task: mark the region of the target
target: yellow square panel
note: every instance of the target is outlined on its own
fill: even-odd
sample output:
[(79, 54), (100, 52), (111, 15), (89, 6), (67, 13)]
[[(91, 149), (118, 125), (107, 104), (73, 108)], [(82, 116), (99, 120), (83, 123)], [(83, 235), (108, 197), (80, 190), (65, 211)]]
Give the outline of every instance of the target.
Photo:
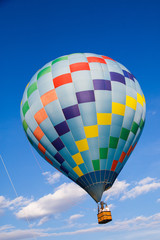
[(75, 142), (79, 151), (82, 152), (88, 150), (89, 150), (87, 139), (83, 139)]
[(137, 95), (137, 102), (141, 104), (143, 108), (143, 98), (138, 92)]
[(98, 137), (98, 125), (92, 125), (94, 126), (90, 126), (84, 127), (85, 135), (86, 133), (86, 138), (89, 138)]
[(81, 163), (85, 163), (84, 162), (80, 153), (78, 153), (72, 156), (72, 157), (76, 163), (78, 165), (83, 164)]
[(135, 110), (136, 110), (137, 102), (137, 100), (132, 97), (128, 96), (126, 96), (126, 106), (127, 106)]
[(78, 166), (74, 167), (73, 169), (80, 178), (83, 174), (84, 175)]
[(111, 113), (97, 113), (97, 119), (98, 125), (111, 125), (111, 121), (112, 115)]
[(112, 112), (113, 114), (117, 114), (123, 116), (124, 116), (125, 112), (125, 105), (118, 103), (112, 102)]
[(146, 103), (144, 95), (143, 96), (143, 102)]

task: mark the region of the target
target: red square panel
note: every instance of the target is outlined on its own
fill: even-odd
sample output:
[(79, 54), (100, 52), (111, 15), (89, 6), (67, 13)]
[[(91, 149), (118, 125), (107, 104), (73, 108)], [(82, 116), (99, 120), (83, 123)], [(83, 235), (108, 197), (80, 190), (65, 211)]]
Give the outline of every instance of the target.
[(72, 81), (71, 73), (66, 73), (68, 74), (64, 74), (57, 77), (53, 79), (53, 81), (55, 88), (56, 88), (65, 84), (73, 82)]
[(70, 67), (71, 73), (77, 71), (86, 70), (90, 70), (89, 65), (87, 62), (78, 62), (80, 63), (75, 63), (70, 65)]
[(103, 58), (95, 57), (87, 57), (88, 62), (90, 63), (95, 62), (102, 63), (106, 64), (105, 60)]
[(113, 60), (113, 59), (106, 56), (102, 56), (102, 58), (114, 61), (116, 60)]
[(117, 160), (113, 160), (112, 167), (111, 166), (111, 171), (115, 171), (116, 167), (118, 163), (118, 161)]

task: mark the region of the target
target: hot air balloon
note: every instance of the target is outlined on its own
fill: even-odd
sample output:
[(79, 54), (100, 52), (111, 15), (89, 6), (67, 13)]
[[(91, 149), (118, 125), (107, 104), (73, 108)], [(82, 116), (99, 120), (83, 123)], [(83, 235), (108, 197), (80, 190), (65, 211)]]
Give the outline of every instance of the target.
[(127, 161), (131, 153), (135, 147), (140, 136), (144, 125), (146, 107), (144, 95), (138, 82), (131, 72), (121, 64), (114, 60), (106, 56), (88, 53), (77, 53), (60, 57), (48, 63), (35, 74), (25, 89), (20, 108), (22, 121), (25, 132), (28, 139), (33, 146), (44, 159), (53, 166), (85, 190), (97, 203), (101, 201), (102, 194), (111, 187), (120, 172)]

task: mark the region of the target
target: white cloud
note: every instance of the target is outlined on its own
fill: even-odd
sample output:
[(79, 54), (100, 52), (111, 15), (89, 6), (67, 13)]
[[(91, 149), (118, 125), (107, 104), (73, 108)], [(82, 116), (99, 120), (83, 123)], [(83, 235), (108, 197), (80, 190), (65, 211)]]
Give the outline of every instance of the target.
[(49, 172), (43, 172), (42, 174), (44, 175), (47, 181), (47, 183), (51, 184), (51, 185), (58, 182), (60, 180), (61, 174), (58, 172), (53, 173)]
[(158, 199), (157, 202), (160, 202), (160, 199)]
[(69, 222), (70, 223), (71, 223), (76, 220), (85, 216), (81, 214), (73, 214), (75, 215), (70, 216), (68, 220)]
[(128, 191), (127, 190), (121, 198), (121, 200), (124, 200), (129, 198), (132, 199), (130, 198), (135, 198), (140, 195), (145, 194), (149, 192), (157, 189), (160, 188), (160, 180), (157, 180), (153, 178), (148, 177), (143, 179), (136, 184), (138, 185), (134, 187)]
[(17, 207), (21, 207), (26, 205), (30, 203), (33, 199), (28, 199), (21, 196), (16, 198), (12, 200), (7, 199), (3, 196), (0, 196), (0, 211), (2, 211), (7, 208), (11, 210), (13, 210), (17, 208)]
[(44, 196), (36, 201), (33, 201), (16, 213), (16, 216), (20, 219), (26, 219), (26, 218), (30, 220), (33, 219), (37, 219), (41, 218), (48, 217), (55, 214), (60, 213), (67, 210), (74, 205), (80, 201), (83, 197), (87, 195), (87, 193), (77, 185), (74, 183), (64, 183), (56, 189), (56, 190), (53, 194), (49, 194), (45, 196)]
[(106, 196), (105, 200), (106, 202), (109, 198), (118, 197), (122, 194), (124, 194), (127, 190), (127, 188), (131, 185), (128, 183), (126, 183), (125, 179), (124, 181), (120, 181), (116, 180), (113, 186), (109, 190), (104, 193), (104, 196)]
[(125, 181), (118, 181), (117, 179), (112, 187), (112, 188), (105, 192), (104, 195), (106, 197), (105, 200), (106, 202), (110, 197), (111, 199), (116, 198), (120, 198), (120, 200), (135, 198), (143, 194), (145, 194), (151, 191), (158, 190), (156, 189), (160, 188), (160, 180), (158, 179), (153, 178), (149, 177), (147, 177), (137, 182), (135, 182), (130, 184)]
[[(141, 239), (140, 235), (141, 236), (145, 237), (145, 234), (151, 235), (153, 240), (153, 235), (159, 236), (160, 234), (160, 213), (158, 213), (147, 217), (145, 216), (138, 216), (132, 219), (120, 220), (109, 225), (98, 225), (98, 224), (91, 227), (80, 229), (73, 231), (64, 232), (57, 229), (57, 233), (51, 229), (49, 231), (46, 229), (30, 229), (22, 230), (18, 229), (16, 230), (10, 229), (6, 229), (6, 232), (4, 227), (2, 225), (3, 231), (0, 230), (0, 240), (15, 240), (32, 239), (38, 237), (43, 237), (41, 238), (48, 237), (69, 236), (90, 233), (98, 233), (107, 232), (112, 234), (113, 236), (113, 232), (118, 234), (123, 233), (123, 239)], [(136, 238), (132, 237), (135, 233), (136, 233)]]

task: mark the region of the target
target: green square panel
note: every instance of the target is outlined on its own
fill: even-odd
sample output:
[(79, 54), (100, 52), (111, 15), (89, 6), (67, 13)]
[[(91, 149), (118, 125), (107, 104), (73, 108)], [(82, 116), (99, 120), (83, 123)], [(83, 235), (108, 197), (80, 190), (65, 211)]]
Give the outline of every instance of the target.
[(136, 134), (139, 126), (136, 122), (133, 122), (131, 130), (134, 134)]
[(60, 61), (67, 60), (68, 60), (68, 56), (64, 56), (62, 57), (61, 57), (57, 59), (53, 60), (52, 65)]
[(37, 88), (37, 83), (35, 82), (28, 88), (27, 92), (27, 96), (29, 99), (29, 97)]
[(45, 68), (40, 71), (37, 76), (37, 80), (45, 74), (51, 72), (51, 67), (49, 66)]
[(29, 106), (28, 101), (26, 101), (23, 106), (22, 109), (22, 110), (24, 117), (26, 113), (29, 109)]
[(100, 163), (99, 159), (97, 160), (92, 160), (93, 166), (95, 171), (98, 170), (100, 170)]
[(100, 155), (100, 159), (106, 159), (107, 157), (108, 152), (108, 148), (101, 148), (99, 149)]
[(117, 146), (119, 138), (114, 137), (110, 136), (109, 147), (110, 148), (115, 148), (113, 149), (117, 148)]
[(122, 128), (120, 138), (124, 140), (128, 140), (127, 139), (130, 132), (128, 129), (124, 128)]
[(140, 126), (139, 126), (141, 130), (142, 130), (144, 126), (144, 122), (143, 119), (141, 119)]
[(23, 127), (26, 133), (28, 126), (25, 120), (23, 120)]

